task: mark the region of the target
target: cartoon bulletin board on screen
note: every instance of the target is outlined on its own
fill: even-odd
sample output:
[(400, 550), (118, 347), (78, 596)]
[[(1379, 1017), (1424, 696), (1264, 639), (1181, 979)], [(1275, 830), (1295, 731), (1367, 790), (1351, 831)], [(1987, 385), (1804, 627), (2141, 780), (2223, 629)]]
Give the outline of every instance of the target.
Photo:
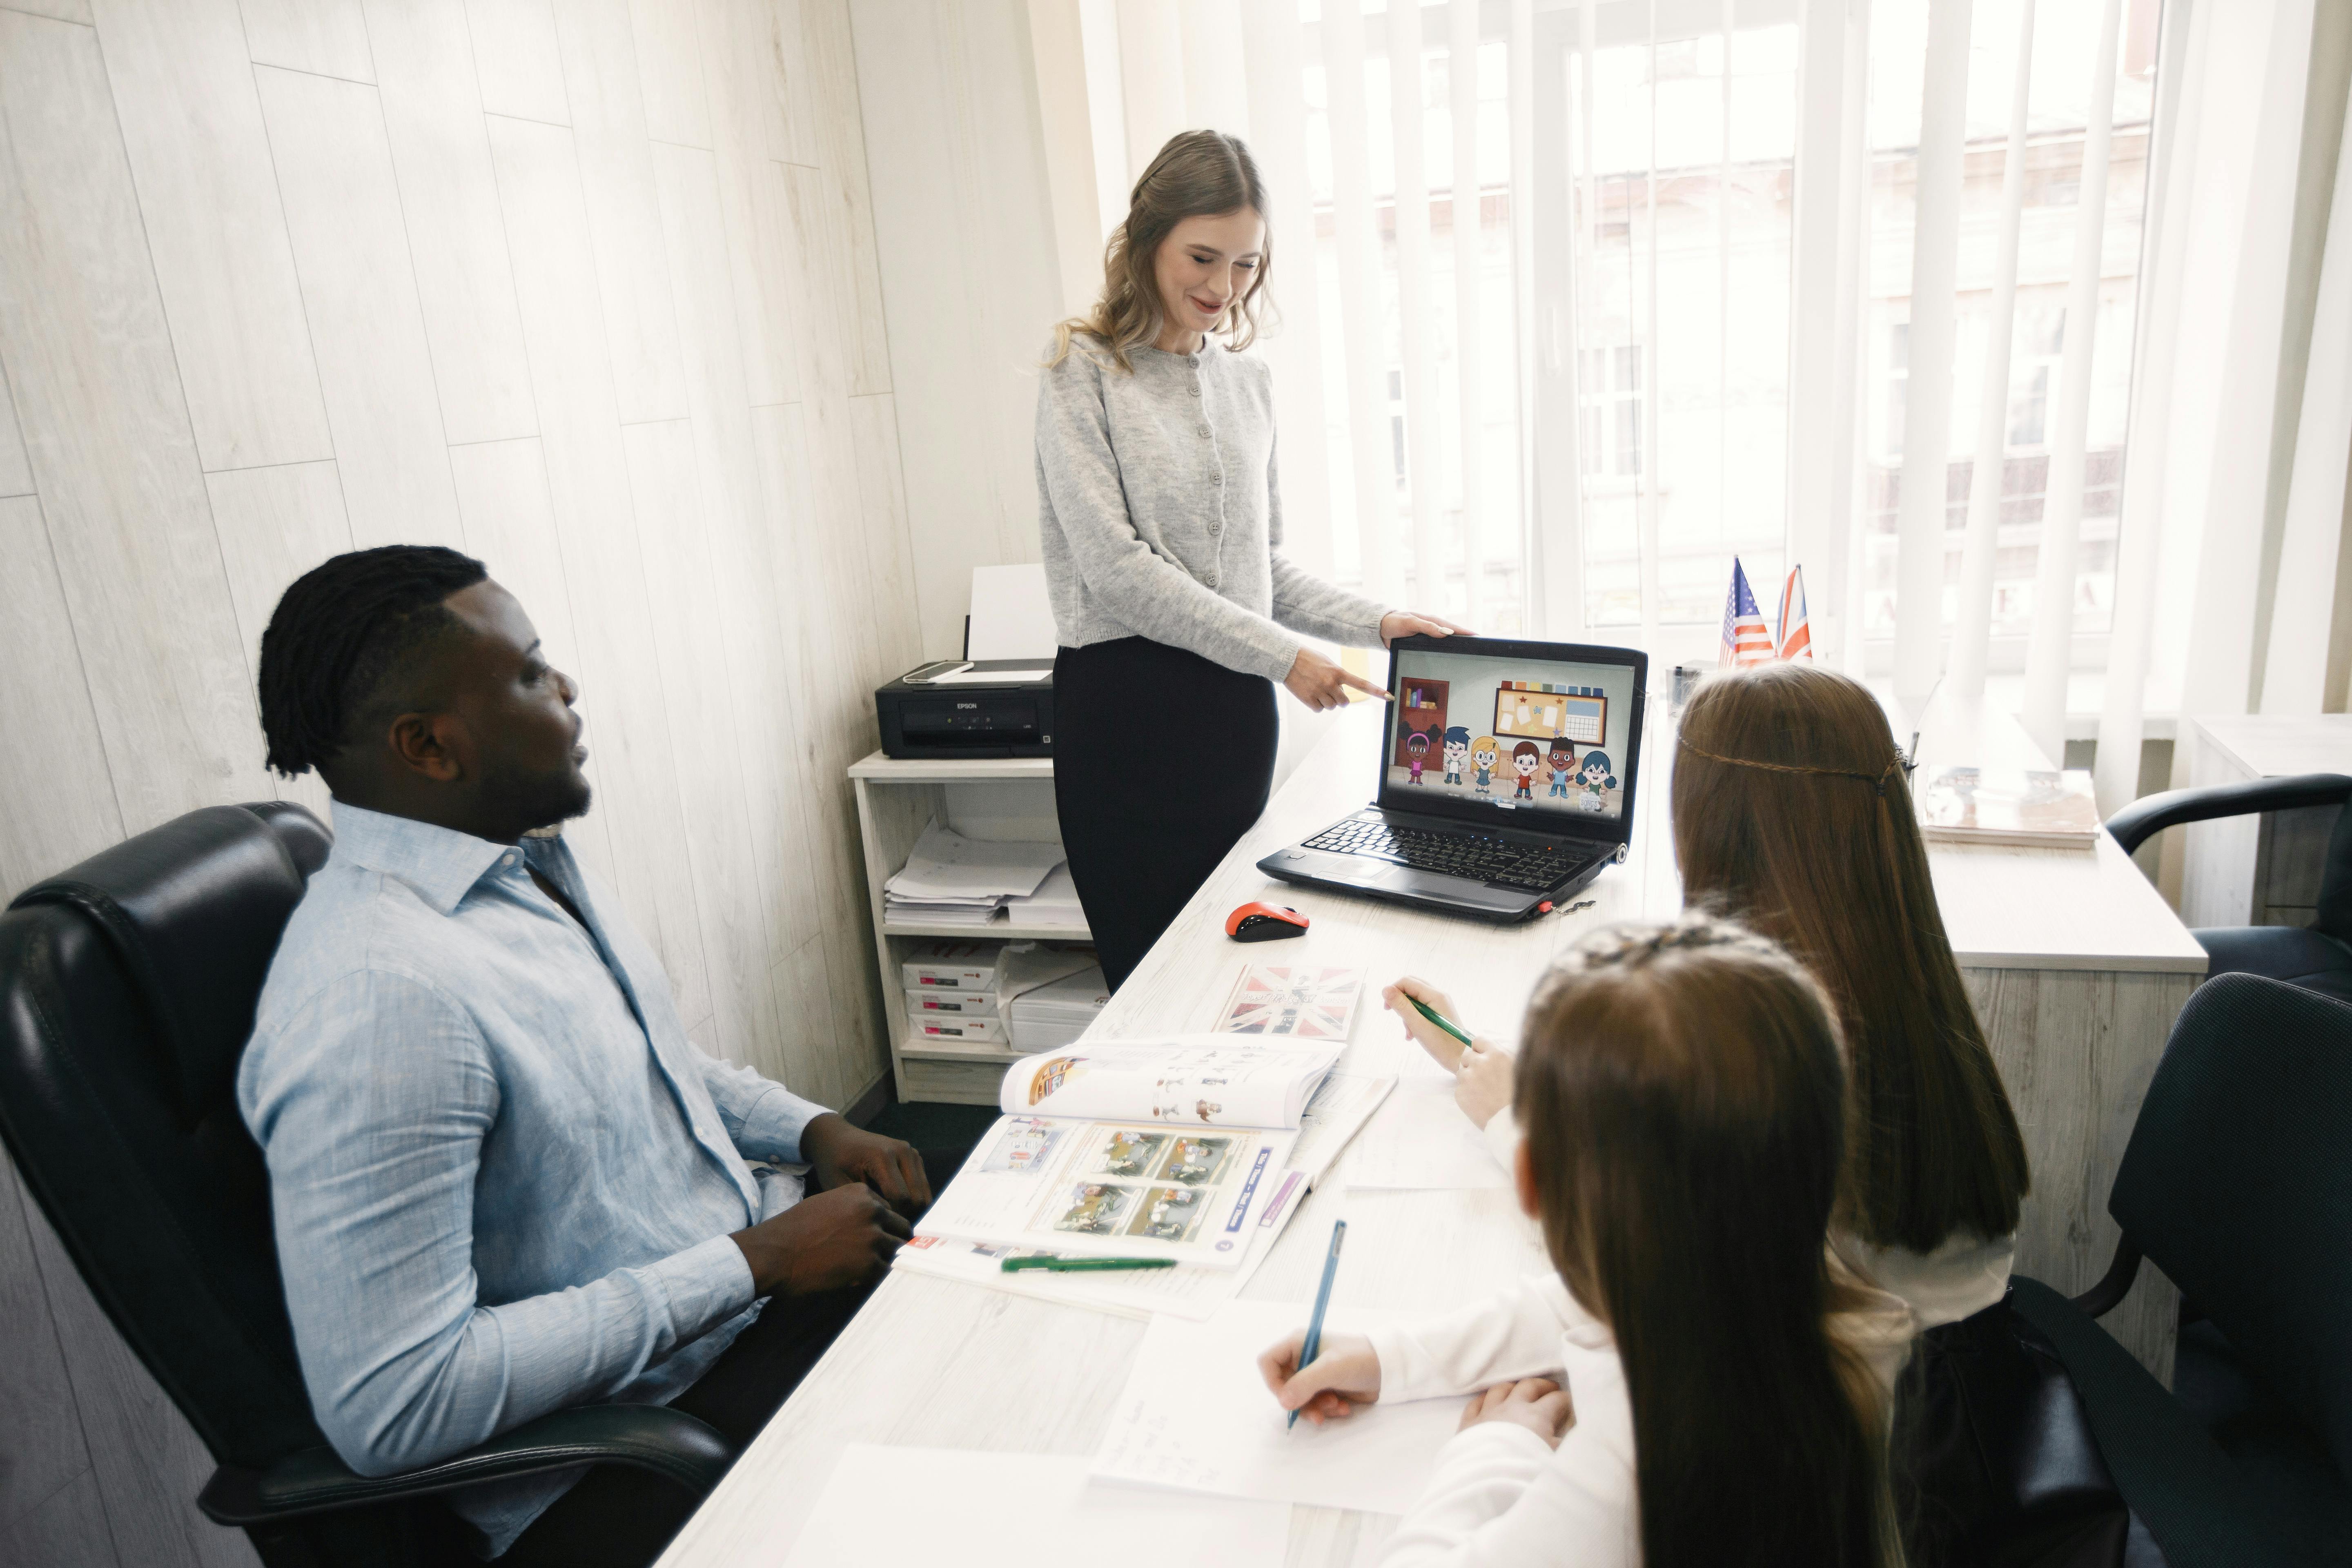
[(1633, 672), (1621, 667), (1559, 664), (1548, 661), (1407, 654), (1401, 661), (1388, 782), (1405, 792), (1419, 789), (1495, 804), (1498, 808), (1562, 812), (1617, 818), (1622, 810), (1619, 765), (1630, 723)]

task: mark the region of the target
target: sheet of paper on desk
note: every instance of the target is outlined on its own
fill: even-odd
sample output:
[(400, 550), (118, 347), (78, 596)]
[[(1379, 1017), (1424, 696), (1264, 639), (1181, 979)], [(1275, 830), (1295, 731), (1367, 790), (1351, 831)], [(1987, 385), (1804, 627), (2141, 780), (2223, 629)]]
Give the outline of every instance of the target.
[(1299, 1136), (1288, 1157), (1289, 1169), (1301, 1173), (1309, 1190), (1320, 1183), (1328, 1170), (1361, 1131), (1399, 1081), (1394, 1075), (1375, 1076), (1334, 1070), (1327, 1076), (1308, 1103), (1302, 1117)]
[(1041, 1564), (1119, 1564), (1123, 1568), (1196, 1568), (1208, 1563), (1241, 1568), (1279, 1568), (1286, 1552), (1291, 1510), (1280, 1503), (1234, 1499), (1216, 1500), (1092, 1481), (1083, 1459), (1071, 1457), (847, 1445), (782, 1568), (838, 1568), (842, 1563), (954, 1564), (958, 1568), (1037, 1568)]
[(1462, 1189), (1508, 1186), (1509, 1176), (1486, 1149), (1481, 1133), (1455, 1103), (1452, 1078), (1410, 1069), (1401, 1074), (1395, 1089), (1356, 1138), (1343, 1174), (1350, 1188)]
[[(1204, 1323), (1156, 1316), (1148, 1330), (1092, 1468), (1098, 1478), (1179, 1489), (1381, 1513), (1399, 1513), (1425, 1484), (1436, 1453), (1458, 1425), (1463, 1401), (1451, 1398), (1366, 1405), (1349, 1417), (1319, 1426), (1303, 1420), (1293, 1429), (1260, 1378), (1255, 1355), (1308, 1319), (1308, 1304), (1234, 1300)], [(1327, 1334), (1360, 1331), (1390, 1315), (1350, 1311), (1335, 1305), (1327, 1318)]]

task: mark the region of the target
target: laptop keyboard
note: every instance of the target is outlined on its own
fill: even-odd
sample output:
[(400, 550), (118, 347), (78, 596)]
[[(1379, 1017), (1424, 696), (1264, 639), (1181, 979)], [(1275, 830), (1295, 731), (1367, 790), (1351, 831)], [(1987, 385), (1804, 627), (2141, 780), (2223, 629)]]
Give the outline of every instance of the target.
[(1590, 859), (1590, 853), (1567, 853), (1554, 847), (1527, 846), (1467, 832), (1441, 832), (1391, 825), (1376, 819), (1351, 818), (1337, 824), (1305, 840), (1302, 847), (1383, 859), (1418, 870), (1457, 877), (1530, 891), (1544, 891), (1568, 879)]

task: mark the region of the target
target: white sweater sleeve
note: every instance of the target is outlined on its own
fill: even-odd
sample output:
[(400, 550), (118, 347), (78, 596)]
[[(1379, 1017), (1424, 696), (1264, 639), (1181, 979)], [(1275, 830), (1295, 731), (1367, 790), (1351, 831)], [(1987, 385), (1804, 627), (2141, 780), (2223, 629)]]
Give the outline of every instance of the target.
[(1369, 1336), (1381, 1367), (1382, 1400), (1407, 1400), (1467, 1393), (1525, 1377), (1557, 1374), (1562, 1370), (1562, 1333), (1572, 1325), (1591, 1321), (1575, 1304), (1556, 1275), (1529, 1279), (1506, 1293), (1446, 1315), (1379, 1328)]
[(1633, 1482), (1629, 1465), (1580, 1419), (1555, 1452), (1530, 1431), (1511, 1424), (1489, 1421), (1455, 1436), (1442, 1448), (1429, 1485), (1403, 1519), (1380, 1561), (1384, 1568), (1639, 1568), (1638, 1520), (1631, 1503)]

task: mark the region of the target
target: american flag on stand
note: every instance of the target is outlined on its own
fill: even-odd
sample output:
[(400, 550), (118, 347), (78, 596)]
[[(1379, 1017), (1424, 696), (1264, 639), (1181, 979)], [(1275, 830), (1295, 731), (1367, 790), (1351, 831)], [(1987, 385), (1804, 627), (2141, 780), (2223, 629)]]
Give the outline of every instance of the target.
[(1769, 661), (1774, 656), (1774, 641), (1739, 563), (1736, 556), (1724, 618), (1718, 668), (1744, 668)]
[(1778, 652), (1780, 659), (1812, 658), (1811, 634), (1801, 566), (1792, 566), (1784, 585), (1779, 618), (1780, 638)]

